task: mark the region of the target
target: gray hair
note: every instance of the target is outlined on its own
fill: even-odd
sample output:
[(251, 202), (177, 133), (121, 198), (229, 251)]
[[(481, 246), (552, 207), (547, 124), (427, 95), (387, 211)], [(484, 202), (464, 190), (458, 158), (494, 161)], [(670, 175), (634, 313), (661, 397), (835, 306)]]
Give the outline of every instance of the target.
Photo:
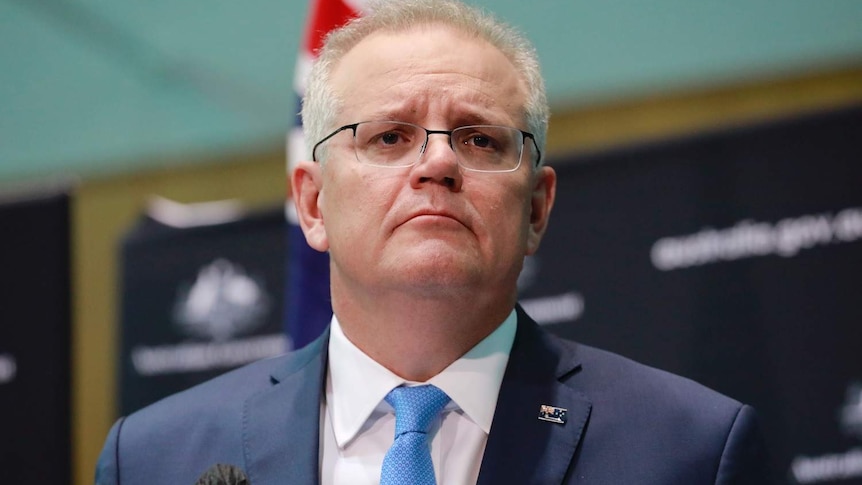
[(323, 138), (336, 128), (334, 124), (343, 102), (336, 94), (330, 84), (331, 75), (337, 64), (350, 50), (366, 37), (377, 31), (398, 32), (420, 25), (439, 24), (451, 27), (468, 35), (485, 40), (502, 52), (513, 64), (522, 77), (527, 89), (527, 98), (524, 113), (527, 129), (534, 134), (538, 147), (544, 152), (547, 134), (549, 111), (544, 84), (535, 48), (519, 31), (484, 12), (455, 0), (376, 0), (371, 3), (369, 12), (328, 35), (310, 71), (301, 113), (308, 155), (315, 143)]

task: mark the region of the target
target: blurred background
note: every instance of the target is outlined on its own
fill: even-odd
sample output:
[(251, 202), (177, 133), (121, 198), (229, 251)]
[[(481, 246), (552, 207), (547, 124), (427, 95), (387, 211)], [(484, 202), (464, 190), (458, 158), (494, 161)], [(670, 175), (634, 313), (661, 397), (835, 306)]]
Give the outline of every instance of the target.
[[(564, 260), (546, 286), (531, 284), (542, 271), (541, 259), (528, 263), (522, 294), (552, 330), (697, 379), (760, 408), (776, 454), (776, 475), (788, 483), (862, 483), (862, 368), (858, 279), (862, 231), (860, 151), (862, 132), (862, 3), (855, 0), (690, 2), (685, 0), (589, 2), (472, 0), (523, 30), (538, 48), (553, 112), (547, 150), (549, 162), (561, 172), (560, 204), (546, 250)], [(146, 383), (160, 368), (148, 366), (168, 340), (219, 341), (237, 336), (188, 330), (201, 320), (178, 307), (204, 273), (245, 277), (271, 296), (252, 298), (268, 320), (255, 326), (262, 355), (289, 347), (291, 340), (265, 339), (280, 332), (285, 310), (283, 208), (286, 192), (285, 138), (298, 113), (294, 67), (303, 44), (310, 5), (301, 0), (100, 2), (81, 0), (0, 0), (0, 269), (0, 430), (5, 429), (0, 467), (10, 469), (35, 457), (48, 470), (42, 483), (91, 483), (96, 458), (112, 421), (164, 392), (188, 385), (227, 367)], [(184, 322), (184, 332), (166, 330), (154, 337), (139, 329), (177, 326), (168, 320)], [(796, 238), (796, 243), (763, 243), (763, 238)], [(826, 379), (831, 387), (803, 392)], [(824, 237), (812, 216), (830, 227)], [(811, 380), (781, 381), (791, 373)], [(208, 201), (231, 201), (220, 205), (189, 206)], [(809, 323), (790, 323), (801, 312)], [(799, 425), (805, 434), (783, 435)], [(796, 394), (808, 404), (789, 405)], [(31, 375), (27, 359), (40, 361)]]

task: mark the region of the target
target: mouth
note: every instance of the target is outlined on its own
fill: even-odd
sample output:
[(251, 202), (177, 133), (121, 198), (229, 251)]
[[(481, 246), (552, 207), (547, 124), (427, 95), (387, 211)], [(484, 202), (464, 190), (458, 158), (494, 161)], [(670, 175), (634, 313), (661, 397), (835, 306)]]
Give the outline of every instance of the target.
[(453, 214), (446, 211), (432, 210), (422, 210), (412, 214), (403, 221), (399, 226), (410, 224), (415, 224), (439, 227), (454, 227), (463, 228), (467, 226), (460, 218)]

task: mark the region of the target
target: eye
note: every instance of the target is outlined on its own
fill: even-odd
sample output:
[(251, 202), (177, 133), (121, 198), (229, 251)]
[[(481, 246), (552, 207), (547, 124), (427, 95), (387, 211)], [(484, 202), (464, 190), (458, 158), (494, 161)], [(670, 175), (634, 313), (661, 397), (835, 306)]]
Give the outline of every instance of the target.
[(356, 153), (359, 160), (364, 163), (381, 166), (406, 166), (412, 164), (411, 154), (418, 155), (417, 144), (422, 143), (423, 138), (418, 133), (419, 128), (411, 124), (393, 121), (371, 121), (358, 124), (356, 131)]
[(398, 133), (394, 132), (387, 132), (380, 135), (379, 138), (382, 143), (386, 145), (393, 145), (397, 143), (401, 137)]
[(466, 142), (480, 148), (487, 148), (492, 145), (492, 141), (489, 137), (482, 135), (474, 135)]
[(501, 151), (501, 145), (498, 138), (486, 130), (479, 131), (472, 130), (468, 133), (460, 140), (460, 144), (464, 145), (466, 149), (496, 152)]
[(390, 148), (398, 146), (411, 145), (417, 137), (415, 133), (416, 129), (413, 126), (396, 122), (366, 122), (359, 125), (357, 132), (357, 139), (362, 141), (364, 145), (369, 147), (374, 146), (378, 148)]

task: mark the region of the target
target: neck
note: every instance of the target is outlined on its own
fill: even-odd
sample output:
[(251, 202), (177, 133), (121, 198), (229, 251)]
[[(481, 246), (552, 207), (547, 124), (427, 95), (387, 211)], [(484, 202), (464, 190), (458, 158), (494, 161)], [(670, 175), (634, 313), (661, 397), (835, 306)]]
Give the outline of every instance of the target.
[(505, 298), (500, 298), (498, 293), (488, 296), (466, 291), (445, 295), (418, 295), (403, 291), (376, 292), (372, 295), (353, 292), (333, 279), (332, 286), (332, 299), (333, 307), (346, 337), (355, 345), (376, 361), (405, 380), (424, 382), (439, 373), (494, 331), (506, 318), (515, 304), (514, 290)]

